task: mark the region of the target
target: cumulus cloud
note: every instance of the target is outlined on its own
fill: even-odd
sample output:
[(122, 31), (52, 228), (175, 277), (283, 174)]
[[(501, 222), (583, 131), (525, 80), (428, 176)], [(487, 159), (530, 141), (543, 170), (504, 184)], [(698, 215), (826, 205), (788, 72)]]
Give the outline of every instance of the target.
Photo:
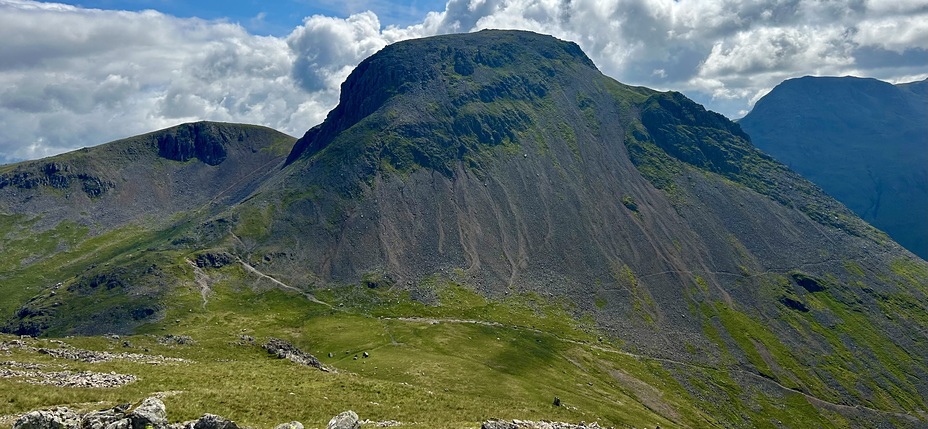
[(256, 37), (235, 23), (175, 18), (155, 11), (133, 12), (95, 10), (28, 0), (0, 0), (0, 162), (38, 157), (188, 121), (204, 119), (264, 124), (298, 136), (321, 120), (338, 99), (339, 85), (355, 65), (388, 44), (410, 38), (491, 28), (526, 29), (577, 42), (606, 74), (626, 83), (680, 91), (730, 117), (742, 116), (757, 100), (783, 79), (805, 75), (863, 75), (897, 82), (926, 78), (928, 67), (928, 3), (924, 0), (599, 0), (448, 0), (443, 10), (427, 12), (414, 26), (383, 26), (377, 14), (367, 11), (341, 18), (321, 15), (309, 16), (286, 37)]
[(295, 57), (284, 39), (251, 35), (238, 25), (194, 19), (179, 19), (153, 11), (128, 12), (85, 9), (57, 4), (2, 0), (0, 6), (0, 104), (0, 162), (35, 158), (145, 132), (183, 122), (203, 119), (259, 123), (297, 135), (324, 117), (325, 107), (318, 107), (320, 100), (327, 105), (334, 103), (338, 94), (303, 92), (290, 76)]

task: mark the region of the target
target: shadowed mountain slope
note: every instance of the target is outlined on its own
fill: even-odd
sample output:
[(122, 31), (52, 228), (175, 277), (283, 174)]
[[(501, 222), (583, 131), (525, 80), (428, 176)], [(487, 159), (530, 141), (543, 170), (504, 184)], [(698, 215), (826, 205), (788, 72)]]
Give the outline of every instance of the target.
[(806, 77), (785, 81), (757, 102), (753, 110), (738, 123), (751, 135), (754, 144), (820, 186), (865, 220), (885, 231), (898, 242), (923, 258), (928, 258), (928, 81), (894, 85), (873, 79), (846, 77)]
[[(158, 232), (161, 238), (145, 241), (146, 256), (127, 257), (111, 266), (94, 266), (62, 280), (64, 292), (41, 294), (15, 311), (6, 328), (30, 327), (57, 334), (94, 329), (54, 305), (76, 297), (100, 297), (108, 284), (157, 284), (156, 279), (182, 279), (178, 291), (198, 287), (207, 306), (209, 269), (247, 295), (250, 276), (330, 302), (373, 312), (405, 300), (438, 308), (447, 303), (447, 291), (462, 288), (499, 301), (522, 296), (539, 315), (547, 303), (561, 307), (580, 325), (601, 333), (628, 353), (656, 360), (655, 369), (697, 412), (680, 414), (662, 408), (650, 410), (678, 427), (775, 427), (774, 409), (803, 410), (823, 426), (923, 426), (928, 404), (928, 307), (928, 266), (806, 180), (755, 148), (739, 126), (676, 93), (626, 86), (601, 74), (576, 45), (529, 32), (486, 31), (401, 42), (387, 47), (361, 63), (343, 84), (340, 103), (322, 124), (309, 130), (293, 147), (284, 166), (243, 199), (212, 214), (190, 215), (188, 228)], [(195, 310), (166, 299), (162, 307), (138, 319), (157, 325), (159, 315)], [(785, 415), (786, 426), (803, 427), (809, 415)], [(469, 314), (478, 321), (502, 315)], [(157, 267), (151, 273), (124, 267)]]

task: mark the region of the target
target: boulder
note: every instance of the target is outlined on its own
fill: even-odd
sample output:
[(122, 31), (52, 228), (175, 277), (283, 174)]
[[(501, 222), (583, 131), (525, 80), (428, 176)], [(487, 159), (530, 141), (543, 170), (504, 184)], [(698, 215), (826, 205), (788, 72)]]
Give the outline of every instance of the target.
[(66, 408), (61, 407), (51, 410), (33, 411), (25, 414), (15, 421), (12, 427), (14, 429), (79, 429), (81, 421), (79, 415)]
[(105, 429), (116, 422), (126, 418), (126, 411), (129, 407), (129, 404), (122, 404), (110, 409), (90, 412), (84, 415), (81, 419), (81, 429)]
[(146, 399), (134, 410), (130, 413), (128, 417), (130, 421), (132, 429), (165, 429), (168, 423), (166, 411), (164, 403), (159, 398), (151, 397)]
[(276, 426), (275, 429), (304, 429), (304, 428), (301, 422), (296, 421), (292, 421), (288, 423), (283, 423)]
[(236, 423), (223, 417), (211, 414), (204, 414), (201, 418), (196, 421), (193, 426), (194, 429), (239, 429)]
[(341, 413), (334, 417), (328, 422), (327, 429), (360, 429), (360, 425), (358, 415), (353, 411), (349, 410)]

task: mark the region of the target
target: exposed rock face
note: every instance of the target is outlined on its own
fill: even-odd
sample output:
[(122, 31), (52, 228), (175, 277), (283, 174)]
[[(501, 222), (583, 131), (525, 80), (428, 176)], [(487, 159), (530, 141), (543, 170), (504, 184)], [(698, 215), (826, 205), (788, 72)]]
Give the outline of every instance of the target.
[(301, 422), (296, 421), (292, 421), (287, 423), (283, 423), (275, 427), (275, 429), (304, 429), (304, 427)]
[(360, 425), (358, 415), (353, 411), (349, 410), (341, 413), (331, 419), (327, 425), (327, 429), (360, 429)]
[(187, 161), (195, 157), (208, 165), (218, 165), (226, 159), (227, 155), (223, 138), (215, 132), (211, 124), (203, 122), (185, 124), (175, 128), (173, 133), (166, 133), (159, 137), (157, 142), (159, 155), (172, 160), (181, 161)]
[(51, 162), (43, 165), (39, 169), (18, 168), (8, 173), (0, 174), (0, 190), (9, 186), (20, 189), (34, 189), (45, 186), (61, 190), (68, 190), (73, 186), (84, 192), (89, 198), (96, 198), (101, 196), (116, 185), (112, 182), (89, 173), (76, 171), (68, 164)]

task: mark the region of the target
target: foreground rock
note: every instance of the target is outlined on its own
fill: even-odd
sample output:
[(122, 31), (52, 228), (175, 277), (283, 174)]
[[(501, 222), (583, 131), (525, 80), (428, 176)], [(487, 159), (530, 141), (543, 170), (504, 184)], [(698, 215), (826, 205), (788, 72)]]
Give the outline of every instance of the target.
[(188, 429), (239, 429), (238, 425), (235, 422), (220, 416), (211, 414), (206, 414), (194, 422), (188, 422), (172, 426), (172, 429), (179, 429), (183, 428)]
[(331, 419), (327, 425), (327, 429), (360, 429), (360, 424), (358, 416), (354, 411), (349, 410), (341, 413)]
[[(12, 429), (240, 429), (234, 421), (220, 416), (208, 413), (196, 420), (169, 424), (164, 403), (158, 397), (149, 397), (133, 409), (130, 404), (124, 404), (108, 409), (79, 414), (65, 407), (59, 407), (48, 410), (32, 411), (21, 416), (12, 424)], [(358, 415), (352, 411), (346, 411), (334, 417), (329, 421), (327, 429), (361, 429)], [(296, 421), (276, 425), (275, 429), (304, 429), (303, 423)], [(377, 424), (378, 427), (388, 427), (397, 422), (390, 421), (388, 425)]]
[(13, 429), (62, 429), (79, 428), (81, 423), (78, 415), (67, 408), (61, 407), (50, 410), (38, 411), (33, 411), (22, 416), (13, 424)]

